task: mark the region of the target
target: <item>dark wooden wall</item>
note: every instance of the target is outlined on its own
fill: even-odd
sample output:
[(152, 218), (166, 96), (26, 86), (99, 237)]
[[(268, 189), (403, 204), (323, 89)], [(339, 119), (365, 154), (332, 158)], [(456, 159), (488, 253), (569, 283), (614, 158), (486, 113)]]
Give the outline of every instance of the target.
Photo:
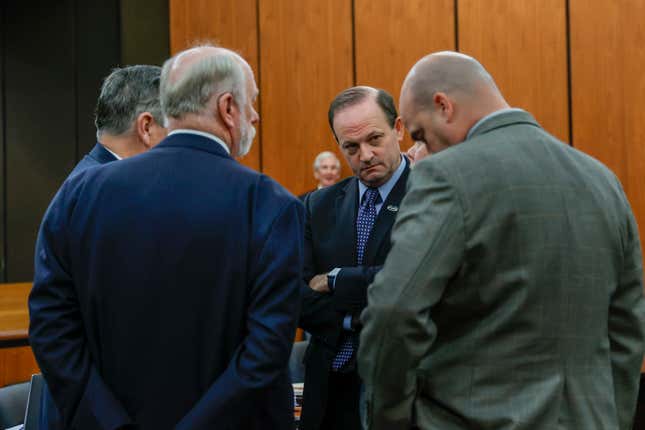
[[(49, 202), (76, 162), (88, 152), (96, 142), (93, 112), (102, 80), (114, 67), (135, 63), (161, 63), (169, 54), (167, 0), (138, 0), (136, 8), (131, 2), (115, 0), (96, 0), (89, 2), (79, 0), (37, 1), (30, 2), (8, 1), (0, 3), (0, 240), (0, 282), (32, 281), (33, 273), (33, 252), (38, 226)], [(151, 31), (146, 39), (141, 29)]]

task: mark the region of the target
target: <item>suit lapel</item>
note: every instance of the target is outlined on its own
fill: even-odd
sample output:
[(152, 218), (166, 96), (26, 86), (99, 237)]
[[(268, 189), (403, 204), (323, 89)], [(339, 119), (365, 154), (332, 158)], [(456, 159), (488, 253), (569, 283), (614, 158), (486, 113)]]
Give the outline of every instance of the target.
[(409, 162), (404, 158), (406, 165), (404, 170), (395, 185), (390, 192), (386, 200), (381, 208), (377, 217), (372, 231), (366, 245), (364, 260), (364, 265), (372, 265), (372, 262), (383, 241), (389, 237), (395, 219), (398, 212), (399, 206), (406, 192), (407, 180), (409, 172)]
[(339, 255), (338, 261), (341, 261), (348, 265), (352, 266), (356, 264), (356, 218), (358, 210), (358, 183), (356, 178), (352, 178), (337, 196), (335, 205), (337, 236), (338, 240), (337, 245), (337, 251)]

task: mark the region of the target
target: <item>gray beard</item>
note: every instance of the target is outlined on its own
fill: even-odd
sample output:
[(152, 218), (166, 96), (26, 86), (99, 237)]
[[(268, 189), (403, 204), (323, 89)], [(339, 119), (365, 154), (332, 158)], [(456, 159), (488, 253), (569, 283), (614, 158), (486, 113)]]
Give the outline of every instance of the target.
[(245, 122), (241, 130), (240, 142), (237, 156), (242, 157), (248, 154), (252, 146), (253, 141), (256, 134), (256, 128), (249, 123)]

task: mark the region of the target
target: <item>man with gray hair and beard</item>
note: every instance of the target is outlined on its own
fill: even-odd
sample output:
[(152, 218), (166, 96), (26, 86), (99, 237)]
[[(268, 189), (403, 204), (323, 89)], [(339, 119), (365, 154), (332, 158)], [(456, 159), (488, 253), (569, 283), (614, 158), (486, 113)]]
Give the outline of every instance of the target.
[(30, 342), (67, 427), (81, 429), (206, 429), (291, 429), (293, 425), (293, 398), (287, 366), (296, 326), (303, 259), (303, 206), (276, 182), (237, 163), (232, 156), (241, 156), (249, 151), (259, 117), (252, 104), (258, 93), (251, 68), (238, 54), (222, 48), (203, 46), (178, 53), (164, 64), (161, 79), (161, 102), (170, 132), (167, 138), (147, 153), (78, 174), (66, 182), (47, 211), (39, 234), (40, 252), (37, 256), (34, 286), (29, 301), (31, 315)]

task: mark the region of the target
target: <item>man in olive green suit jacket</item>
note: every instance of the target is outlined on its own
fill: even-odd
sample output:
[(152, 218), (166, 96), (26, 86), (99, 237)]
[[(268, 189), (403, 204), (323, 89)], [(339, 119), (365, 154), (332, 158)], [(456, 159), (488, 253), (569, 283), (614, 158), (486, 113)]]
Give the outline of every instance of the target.
[(446, 52), (428, 55), (413, 67), (402, 88), (400, 112), (413, 140), (424, 143), (432, 155), (415, 166), (392, 235), (393, 246), (384, 267), (368, 290), (368, 308), (363, 312), (358, 367), (366, 385), (367, 419), (370, 429), (496, 429), (561, 429), (584, 430), (631, 429), (644, 346), (645, 312), (642, 279), (642, 259), (637, 228), (630, 206), (617, 178), (602, 163), (558, 141), (542, 129), (530, 114), (518, 109), (510, 109), (488, 73), (472, 57)]

